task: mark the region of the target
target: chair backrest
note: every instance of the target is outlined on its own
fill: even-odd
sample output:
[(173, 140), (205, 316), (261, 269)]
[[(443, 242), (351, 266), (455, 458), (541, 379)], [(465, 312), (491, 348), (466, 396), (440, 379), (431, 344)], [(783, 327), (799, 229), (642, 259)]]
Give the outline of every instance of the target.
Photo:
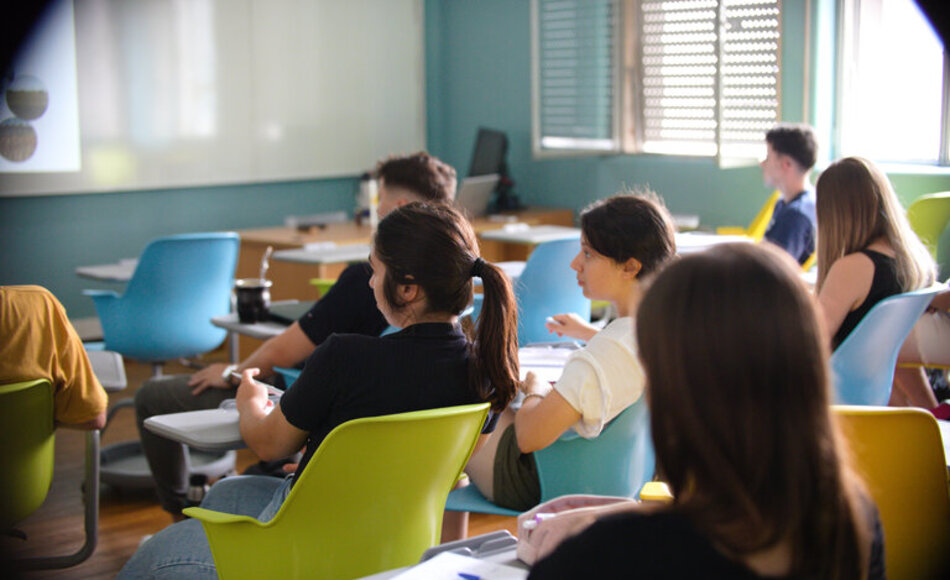
[(780, 192), (776, 189), (770, 196), (754, 218), (750, 224), (747, 231), (747, 235), (756, 241), (760, 241), (764, 236), (773, 215), (775, 205), (781, 196)]
[(338, 426), (324, 439), (275, 517), (265, 525), (246, 517), (237, 524), (215, 525), (203, 521), (220, 577), (264, 577), (354, 578), (416, 563), (425, 550), (438, 542), (445, 501), (470, 456), (487, 415), (488, 403), (357, 419)]
[(907, 216), (912, 228), (923, 243), (927, 246), (936, 261), (938, 241), (950, 218), (950, 192), (940, 192), (922, 196), (911, 203), (907, 210)]
[(935, 285), (927, 288), (892, 296), (877, 303), (833, 353), (831, 361), (835, 384), (835, 402), (839, 404), (860, 405), (887, 405), (890, 396), (899, 349), (906, 337), (935, 295), (947, 287), (941, 285)]
[(607, 424), (599, 436), (593, 439), (586, 439), (579, 436), (572, 430), (553, 444), (534, 453), (540, 481), (542, 502), (567, 494), (589, 494), (634, 497), (645, 482), (651, 480), (654, 474), (655, 458), (645, 400), (643, 396)]
[(555, 334), (549, 334), (544, 324), (546, 318), (554, 314), (574, 312), (587, 321), (590, 317), (590, 301), (583, 296), (583, 292), (576, 282), (576, 274), (570, 267), (570, 263), (580, 250), (580, 239), (570, 239), (545, 242), (538, 245), (529, 256), (524, 269), (515, 286), (515, 293), (518, 303), (518, 326), (519, 344), (524, 345), (536, 342), (549, 342), (561, 340), (574, 340), (569, 337), (558, 338)]
[(44, 502), (52, 480), (54, 461), (54, 412), (52, 386), (47, 379), (37, 379), (0, 385), (0, 441), (4, 442), (0, 448), (0, 530), (6, 530), (38, 509)]
[(869, 493), (877, 505), (885, 537), (885, 555), (887, 576), (894, 579), (947, 578), (950, 571), (950, 500), (947, 484), (947, 465), (939, 429), (933, 416), (921, 409), (876, 407), (843, 407), (834, 408), (841, 429), (849, 444), (853, 466), (864, 479)]
[(143, 361), (161, 361), (196, 355), (214, 349), (224, 340), (227, 331), (212, 325), (209, 319), (229, 313), (240, 237), (232, 232), (177, 235), (156, 239), (146, 247), (123, 296), (105, 308), (97, 302), (97, 310), (102, 324), (106, 349), (119, 352), (124, 356)]

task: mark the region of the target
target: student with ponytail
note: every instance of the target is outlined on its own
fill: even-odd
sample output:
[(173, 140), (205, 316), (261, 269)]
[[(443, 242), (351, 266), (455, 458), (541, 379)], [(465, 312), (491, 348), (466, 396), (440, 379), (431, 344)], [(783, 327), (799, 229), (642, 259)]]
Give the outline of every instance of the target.
[[(380, 311), (391, 325), (403, 330), (383, 337), (348, 334), (333, 334), (314, 351), (297, 381), (286, 392), (275, 409), (268, 414), (266, 388), (251, 381), (257, 369), (247, 369), (236, 394), (242, 436), (249, 447), (263, 460), (284, 457), (307, 445), (297, 473), (302, 472), (322, 440), (335, 427), (351, 419), (489, 401), (492, 411), (482, 433), (491, 432), (498, 416), (516, 394), (518, 379), (516, 310), (511, 284), (498, 268), (480, 259), (475, 235), (467, 219), (449, 206), (412, 203), (394, 210), (380, 222), (369, 259), (373, 272), (369, 282)], [(216, 577), (212, 556), (200, 522), (188, 519), (163, 530), (144, 543), (119, 574), (120, 578), (147, 577), (170, 572), (185, 577)], [(263, 476), (228, 477), (213, 486), (201, 506), (268, 521), (275, 515), (295, 481), (295, 475), (284, 480)], [(483, 279), (485, 299), (472, 343), (460, 330), (458, 317), (471, 302), (475, 274)]]

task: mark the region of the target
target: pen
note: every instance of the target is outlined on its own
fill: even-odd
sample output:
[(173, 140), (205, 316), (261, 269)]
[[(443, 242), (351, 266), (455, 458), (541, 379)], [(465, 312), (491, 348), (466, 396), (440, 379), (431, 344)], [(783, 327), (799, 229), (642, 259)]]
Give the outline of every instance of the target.
[(540, 512), (535, 514), (532, 519), (526, 520), (522, 525), (523, 530), (532, 530), (536, 528), (540, 522), (555, 516), (555, 513), (548, 513)]
[(461, 579), (466, 580), (481, 580), (479, 576), (472, 574), (462, 572), (458, 572), (458, 575)]

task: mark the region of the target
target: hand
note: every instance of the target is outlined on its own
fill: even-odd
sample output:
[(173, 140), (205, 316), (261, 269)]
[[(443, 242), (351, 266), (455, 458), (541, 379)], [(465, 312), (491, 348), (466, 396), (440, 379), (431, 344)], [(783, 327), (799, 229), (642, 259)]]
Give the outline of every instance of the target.
[(521, 390), (525, 395), (532, 394), (538, 394), (544, 396), (551, 390), (550, 384), (543, 383), (539, 382), (535, 373), (531, 371), (528, 371), (523, 382), (520, 385)]
[(190, 378), (188, 382), (188, 386), (195, 387), (192, 391), (192, 395), (197, 395), (209, 388), (215, 388), (224, 389), (233, 388), (233, 385), (223, 380), (221, 375), (228, 365), (221, 363), (214, 363), (194, 373)]
[(557, 314), (548, 318), (545, 323), (545, 327), (548, 329), (549, 333), (555, 333), (558, 337), (566, 336), (580, 340), (587, 341), (596, 334), (598, 330), (575, 313), (568, 313), (566, 314)]
[[(518, 516), (518, 533), (519, 541), (517, 549), (518, 558), (531, 565), (548, 555), (566, 539), (584, 530), (604, 514), (633, 508), (636, 504), (635, 500), (617, 497), (584, 495), (569, 495), (550, 500)], [(539, 514), (548, 515), (544, 519)], [(549, 516), (556, 513), (556, 517)]]
[(287, 463), (282, 466), (282, 470), (287, 474), (294, 474), (299, 466), (299, 463)]
[(259, 374), (260, 370), (256, 368), (250, 368), (244, 370), (242, 374), (242, 380), (237, 389), (235, 398), (237, 407), (240, 413), (242, 409), (250, 407), (260, 409), (265, 409), (270, 402), (268, 398), (268, 391), (266, 385), (257, 381), (252, 380), (254, 376)]

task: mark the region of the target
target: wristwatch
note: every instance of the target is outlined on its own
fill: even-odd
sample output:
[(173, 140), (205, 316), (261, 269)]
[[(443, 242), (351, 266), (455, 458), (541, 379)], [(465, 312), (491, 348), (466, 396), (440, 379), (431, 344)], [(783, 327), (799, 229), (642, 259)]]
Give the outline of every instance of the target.
[(231, 373), (237, 370), (238, 365), (234, 364), (229, 364), (231, 365), (227, 365), (222, 373), (221, 378), (225, 383), (232, 386), (236, 386), (235, 382), (231, 375)]

